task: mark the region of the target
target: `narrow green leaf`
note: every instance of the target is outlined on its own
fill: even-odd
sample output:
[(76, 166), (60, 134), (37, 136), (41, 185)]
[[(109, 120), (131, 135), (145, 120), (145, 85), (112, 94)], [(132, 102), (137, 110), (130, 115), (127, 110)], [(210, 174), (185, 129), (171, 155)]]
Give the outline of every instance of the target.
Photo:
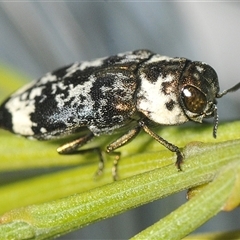
[[(39, 239), (56, 236), (72, 230), (117, 214), (132, 208), (182, 190), (208, 182), (212, 181), (219, 170), (227, 164), (239, 164), (240, 140), (236, 141), (232, 141), (215, 144), (190, 144), (185, 150), (186, 159), (182, 172), (178, 172), (173, 164), (165, 167), (160, 168), (140, 174), (97, 188), (56, 201), (38, 205), (34, 205), (10, 211), (2, 216), (0, 222), (7, 224), (15, 221), (29, 224), (29, 229), (34, 229), (35, 233), (35, 238)], [(191, 223), (191, 218), (195, 218), (196, 212), (192, 211), (188, 219)], [(219, 185), (214, 186), (212, 192), (219, 193)], [(230, 186), (233, 180), (227, 175), (230, 179), (226, 186)], [(207, 209), (212, 213), (213, 206)], [(0, 233), (5, 234), (2, 230), (0, 224)], [(212, 158), (208, 159), (210, 150)], [(192, 228), (199, 226), (194, 223)], [(219, 204), (217, 204), (217, 209), (220, 209)], [(221, 197), (216, 194), (216, 198)], [(155, 234), (159, 234), (157, 230)]]
[(235, 240), (240, 239), (240, 231), (234, 231), (230, 232), (217, 232), (211, 233), (199, 234), (191, 235), (183, 239), (186, 240), (227, 240)]
[(181, 239), (200, 226), (211, 218), (219, 212), (223, 207), (229, 196), (233, 190), (237, 178), (240, 174), (240, 166), (238, 162), (236, 163), (231, 163), (220, 170), (217, 175), (212, 182), (207, 185), (201, 192), (201, 194), (199, 194), (173, 212), (150, 227), (133, 237), (132, 240), (137, 239)]

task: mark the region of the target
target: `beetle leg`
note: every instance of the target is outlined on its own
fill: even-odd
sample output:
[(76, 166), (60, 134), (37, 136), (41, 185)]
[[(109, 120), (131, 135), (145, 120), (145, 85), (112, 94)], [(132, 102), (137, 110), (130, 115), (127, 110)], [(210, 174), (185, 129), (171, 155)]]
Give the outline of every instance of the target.
[(65, 144), (61, 146), (57, 149), (57, 152), (60, 154), (66, 154), (83, 153), (88, 152), (95, 151), (98, 153), (99, 157), (99, 162), (98, 169), (95, 174), (95, 176), (98, 176), (102, 174), (104, 167), (104, 160), (101, 149), (97, 147), (93, 148), (86, 149), (80, 150), (77, 149), (84, 145), (94, 137), (94, 133), (90, 133), (88, 134), (73, 141)]
[(60, 154), (68, 154), (76, 152), (78, 148), (82, 146), (92, 139), (94, 136), (93, 132), (79, 138), (75, 140), (65, 144), (57, 148), (57, 152)]
[(108, 145), (107, 148), (106, 152), (110, 154), (114, 154), (115, 156), (115, 158), (112, 169), (112, 175), (114, 180), (117, 180), (118, 176), (117, 171), (118, 163), (120, 159), (120, 152), (112, 152), (116, 149), (119, 148), (124, 145), (131, 141), (134, 137), (136, 137), (139, 132), (140, 132), (141, 128), (140, 126), (136, 126), (135, 128), (131, 129), (125, 134), (113, 142)]
[(182, 153), (178, 147), (170, 143), (152, 131), (146, 124), (144, 120), (140, 120), (139, 123), (143, 130), (157, 141), (165, 147), (171, 151), (176, 153), (177, 157), (176, 165), (179, 170), (181, 170), (181, 165), (183, 161), (184, 157), (183, 153)]
[(108, 145), (107, 148), (107, 153), (109, 153), (122, 146), (126, 144), (132, 140), (133, 140), (133, 138), (137, 136), (137, 135), (140, 131), (141, 130), (140, 126), (136, 126), (135, 128), (131, 129), (125, 134), (113, 142)]

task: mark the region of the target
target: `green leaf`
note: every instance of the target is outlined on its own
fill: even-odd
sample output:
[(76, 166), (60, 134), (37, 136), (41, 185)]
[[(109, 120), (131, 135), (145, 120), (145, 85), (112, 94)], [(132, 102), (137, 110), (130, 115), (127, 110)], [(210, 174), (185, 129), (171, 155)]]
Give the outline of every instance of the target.
[(183, 239), (186, 240), (224, 240), (228, 239), (229, 240), (233, 240), (240, 239), (240, 231), (234, 231), (230, 232), (216, 232), (212, 233), (198, 234), (189, 236)]
[[(152, 240), (157, 236), (168, 236), (167, 239), (177, 234), (182, 228), (180, 236), (183, 237), (219, 211), (220, 211), (234, 186), (236, 177), (234, 173), (239, 174), (239, 158), (240, 140), (236, 141), (231, 141), (214, 144), (192, 144), (188, 145), (184, 152), (186, 157), (182, 172), (178, 172), (173, 164), (165, 167), (159, 168), (115, 182), (78, 194), (73, 195), (66, 198), (38, 205), (34, 205), (14, 210), (4, 214), (0, 219), (2, 226), (0, 224), (0, 233), (4, 236), (4, 230), (6, 226), (10, 227), (14, 222), (29, 224), (28, 232), (34, 231), (34, 238), (39, 239), (56, 236), (105, 218), (112, 216), (132, 208), (179, 191), (186, 189), (212, 181), (212, 182), (204, 193), (194, 198), (180, 208), (181, 211), (177, 210), (168, 216), (167, 224), (177, 227), (169, 232), (169, 228), (157, 227), (158, 231), (154, 228)], [(210, 162), (207, 157), (210, 150), (213, 156)], [(20, 229), (15, 229), (16, 237)], [(196, 224), (193, 220), (196, 219), (196, 213), (198, 215)], [(178, 220), (181, 228), (176, 223)], [(150, 238), (149, 234), (144, 235)]]

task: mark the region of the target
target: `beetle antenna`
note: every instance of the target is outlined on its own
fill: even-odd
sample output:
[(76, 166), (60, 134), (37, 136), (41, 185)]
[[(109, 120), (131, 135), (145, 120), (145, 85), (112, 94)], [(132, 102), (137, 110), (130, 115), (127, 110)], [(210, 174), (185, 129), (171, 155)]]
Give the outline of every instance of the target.
[[(216, 138), (217, 136), (217, 131), (219, 119), (217, 111), (217, 107), (218, 106), (214, 105), (214, 120), (213, 133), (213, 137)], [(216, 97), (216, 98), (220, 98), (225, 95), (229, 92), (233, 92), (238, 90), (239, 88), (240, 90), (240, 82), (238, 83), (234, 86), (228, 89), (223, 91), (223, 92), (217, 94)]]
[(214, 105), (214, 117), (213, 121), (214, 125), (213, 126), (213, 137), (216, 138), (217, 136), (217, 132), (219, 119), (217, 111), (217, 107), (218, 106)]
[(216, 98), (220, 98), (225, 95), (229, 92), (233, 92), (238, 90), (239, 88), (240, 90), (240, 81), (239, 83), (232, 87), (232, 88), (225, 90), (221, 93), (218, 93), (216, 96)]

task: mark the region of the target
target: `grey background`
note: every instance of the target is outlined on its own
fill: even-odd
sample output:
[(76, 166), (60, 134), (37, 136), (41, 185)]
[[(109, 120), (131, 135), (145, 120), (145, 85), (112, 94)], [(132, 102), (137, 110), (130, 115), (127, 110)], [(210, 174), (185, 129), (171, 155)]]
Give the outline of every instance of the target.
[[(113, 2), (109, 1), (63, 2), (0, 2), (0, 64), (8, 65), (34, 79), (40, 77), (47, 72), (76, 61), (82, 61), (126, 51), (144, 48), (163, 55), (185, 57), (193, 60), (204, 61), (214, 67), (218, 74), (221, 90), (228, 88), (240, 81), (240, 4), (232, 2), (152, 2)], [(110, 219), (92, 225), (73, 233), (59, 239), (124, 239), (132, 236), (164, 216), (185, 202), (185, 195), (181, 193), (139, 208)], [(202, 227), (197, 231), (209, 231), (226, 230), (239, 228), (240, 222), (240, 213), (239, 209), (231, 213), (221, 213)], [(220, 120), (228, 120), (239, 119), (240, 113), (239, 103), (240, 99), (239, 93), (229, 94), (219, 101), (219, 108)]]

